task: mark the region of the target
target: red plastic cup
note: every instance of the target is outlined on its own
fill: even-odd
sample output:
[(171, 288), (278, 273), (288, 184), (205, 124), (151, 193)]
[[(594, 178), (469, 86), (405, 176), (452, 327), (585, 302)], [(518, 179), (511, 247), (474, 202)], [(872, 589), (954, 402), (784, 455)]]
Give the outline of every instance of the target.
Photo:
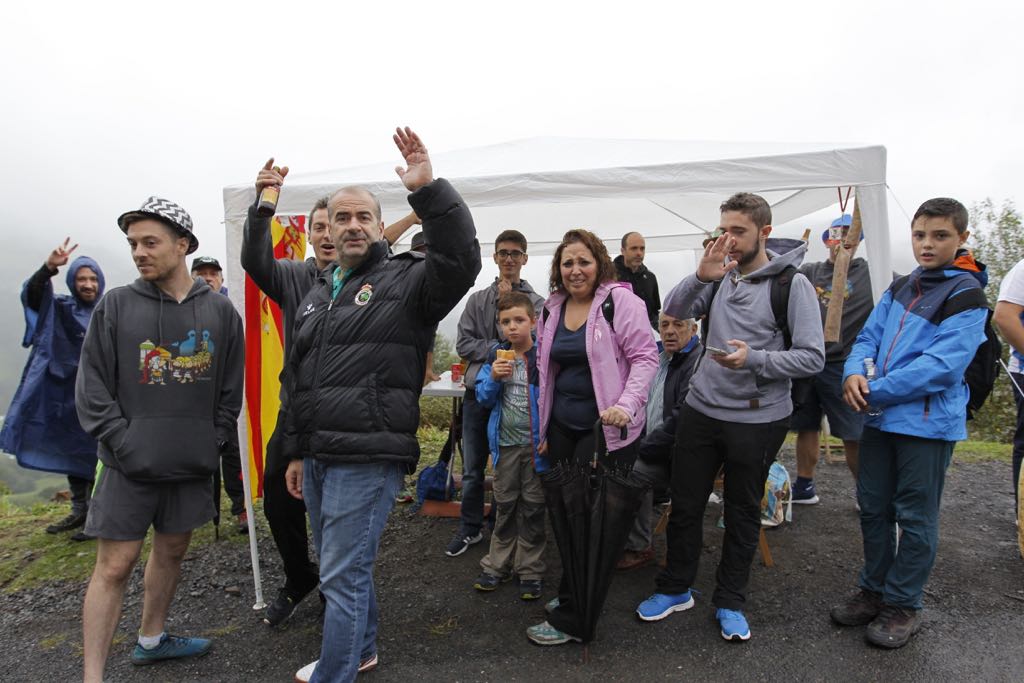
[(451, 367), (451, 381), (456, 384), (462, 381), (462, 367), (460, 363), (454, 363)]

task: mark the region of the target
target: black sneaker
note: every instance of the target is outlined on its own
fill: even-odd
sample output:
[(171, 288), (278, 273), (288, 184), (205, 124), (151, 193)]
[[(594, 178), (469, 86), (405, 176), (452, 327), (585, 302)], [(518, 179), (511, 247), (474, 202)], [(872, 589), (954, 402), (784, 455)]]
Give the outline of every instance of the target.
[(264, 619), (264, 623), (273, 627), (278, 626), (290, 618), (301, 599), (296, 600), (286, 591), (283, 589), (279, 591), (277, 598), (266, 608)]
[(69, 539), (74, 542), (83, 542), (88, 541), (95, 540), (96, 537), (88, 534), (81, 530), (70, 536)]
[(483, 571), (474, 582), (473, 586), (477, 591), (488, 592), (495, 590), (502, 581), (502, 577), (493, 575)]
[(448, 545), (446, 549), (445, 554), (450, 557), (455, 557), (462, 554), (471, 546), (483, 540), (483, 535), (481, 531), (472, 536), (464, 535), (460, 532)]
[(55, 534), (65, 532), (85, 525), (87, 513), (83, 512), (80, 513), (72, 512), (63, 519), (53, 524), (46, 527), (46, 532), (50, 534)]
[(542, 581), (539, 579), (520, 579), (519, 584), (519, 590), (520, 598), (525, 601), (531, 601), (540, 598), (542, 591)]

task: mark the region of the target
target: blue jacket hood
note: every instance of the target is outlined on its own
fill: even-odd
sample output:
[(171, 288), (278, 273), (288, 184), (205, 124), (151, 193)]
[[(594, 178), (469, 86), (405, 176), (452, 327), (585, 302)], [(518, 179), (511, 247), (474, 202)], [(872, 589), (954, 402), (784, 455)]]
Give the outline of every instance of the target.
[(105, 277), (100, 267), (96, 261), (90, 257), (82, 255), (72, 261), (66, 273), (65, 280), (69, 290), (78, 302), (91, 307), (95, 303), (85, 304), (78, 297), (78, 293), (75, 287), (75, 278), (79, 270), (84, 267), (89, 267), (94, 271), (97, 277), (99, 285), (96, 300), (97, 302), (102, 296), (105, 289)]

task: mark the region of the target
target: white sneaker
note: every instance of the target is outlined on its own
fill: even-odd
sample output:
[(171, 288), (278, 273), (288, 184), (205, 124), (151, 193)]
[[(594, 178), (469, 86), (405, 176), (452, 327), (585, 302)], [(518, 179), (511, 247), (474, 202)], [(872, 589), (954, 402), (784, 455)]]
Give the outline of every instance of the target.
[(319, 660), (316, 660), (300, 669), (294, 676), (295, 683), (308, 683), (312, 676), (315, 670)]

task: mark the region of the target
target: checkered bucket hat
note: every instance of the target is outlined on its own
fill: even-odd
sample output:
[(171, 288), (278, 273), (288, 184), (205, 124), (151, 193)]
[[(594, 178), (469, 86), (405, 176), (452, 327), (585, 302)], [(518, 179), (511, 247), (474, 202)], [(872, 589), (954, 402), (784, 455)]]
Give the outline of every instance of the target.
[(183, 236), (188, 236), (190, 243), (186, 254), (191, 254), (198, 249), (199, 243), (193, 232), (193, 224), (190, 216), (185, 209), (171, 201), (151, 195), (139, 209), (126, 212), (119, 217), (117, 222), (122, 231), (127, 233), (128, 225), (124, 220), (132, 214), (143, 213), (151, 216), (169, 225), (176, 230)]

